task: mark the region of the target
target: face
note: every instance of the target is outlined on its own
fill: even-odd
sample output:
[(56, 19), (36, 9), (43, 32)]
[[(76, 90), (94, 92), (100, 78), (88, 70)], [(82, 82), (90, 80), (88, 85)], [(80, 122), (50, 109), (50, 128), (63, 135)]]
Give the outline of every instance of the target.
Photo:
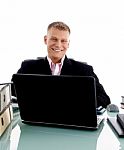
[(69, 47), (69, 32), (67, 31), (63, 31), (52, 27), (48, 32), (46, 36), (44, 37), (44, 41), (47, 46), (48, 55), (54, 63), (56, 63), (60, 62), (62, 58), (65, 54), (67, 50)]

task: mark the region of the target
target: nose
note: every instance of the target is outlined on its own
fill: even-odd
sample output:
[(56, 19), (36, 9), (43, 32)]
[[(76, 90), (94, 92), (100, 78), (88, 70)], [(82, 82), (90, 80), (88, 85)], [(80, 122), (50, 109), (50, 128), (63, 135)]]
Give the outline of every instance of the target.
[(61, 47), (61, 40), (57, 40), (56, 42), (56, 46), (59, 47)]

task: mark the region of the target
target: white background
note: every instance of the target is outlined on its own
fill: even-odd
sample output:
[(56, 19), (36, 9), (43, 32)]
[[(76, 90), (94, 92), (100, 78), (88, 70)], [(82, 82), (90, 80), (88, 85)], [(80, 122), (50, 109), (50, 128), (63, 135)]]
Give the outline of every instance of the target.
[(12, 74), (16, 72), (19, 68), (21, 64), (22, 60), (26, 59), (35, 58), (39, 56), (46, 56), (46, 47), (43, 41), (43, 37), (46, 33), (47, 28), (48, 24), (54, 21), (63, 21), (69, 25), (71, 29), (71, 40), (70, 47), (67, 53), (69, 57), (86, 62), (94, 67), (94, 71), (98, 76), (100, 81), (103, 85), (106, 91), (110, 97), (112, 102), (121, 103), (121, 95), (124, 95), (124, 61), (123, 57), (124, 43), (124, 4), (123, 0), (73, 0), (75, 1), (64, 0), (61, 1), (57, 0), (0, 0), (0, 82), (6, 82), (11, 80)]

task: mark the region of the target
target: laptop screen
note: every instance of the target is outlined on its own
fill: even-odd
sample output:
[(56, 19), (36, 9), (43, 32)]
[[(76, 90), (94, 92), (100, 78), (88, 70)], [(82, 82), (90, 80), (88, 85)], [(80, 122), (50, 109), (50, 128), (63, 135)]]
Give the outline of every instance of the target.
[(93, 77), (87, 76), (81, 77), (83, 76), (73, 76), (59, 75), (61, 76), (45, 75), (23, 74), (14, 74), (13, 77), (13, 82), (16, 90), (17, 98), (19, 106), (21, 118), (23, 122), (27, 122), (46, 124), (54, 124), (71, 126), (88, 127), (95, 127), (97, 126), (96, 103), (96, 95), (95, 80)]

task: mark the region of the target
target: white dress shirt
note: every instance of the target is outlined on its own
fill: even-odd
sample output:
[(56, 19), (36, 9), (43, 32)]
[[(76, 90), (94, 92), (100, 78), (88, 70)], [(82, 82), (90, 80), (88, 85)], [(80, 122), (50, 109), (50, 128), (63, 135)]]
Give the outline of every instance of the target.
[(65, 56), (62, 58), (60, 63), (58, 63), (54, 64), (51, 59), (47, 56), (48, 61), (51, 69), (52, 75), (60, 75), (61, 73), (61, 71), (64, 59), (65, 59)]

